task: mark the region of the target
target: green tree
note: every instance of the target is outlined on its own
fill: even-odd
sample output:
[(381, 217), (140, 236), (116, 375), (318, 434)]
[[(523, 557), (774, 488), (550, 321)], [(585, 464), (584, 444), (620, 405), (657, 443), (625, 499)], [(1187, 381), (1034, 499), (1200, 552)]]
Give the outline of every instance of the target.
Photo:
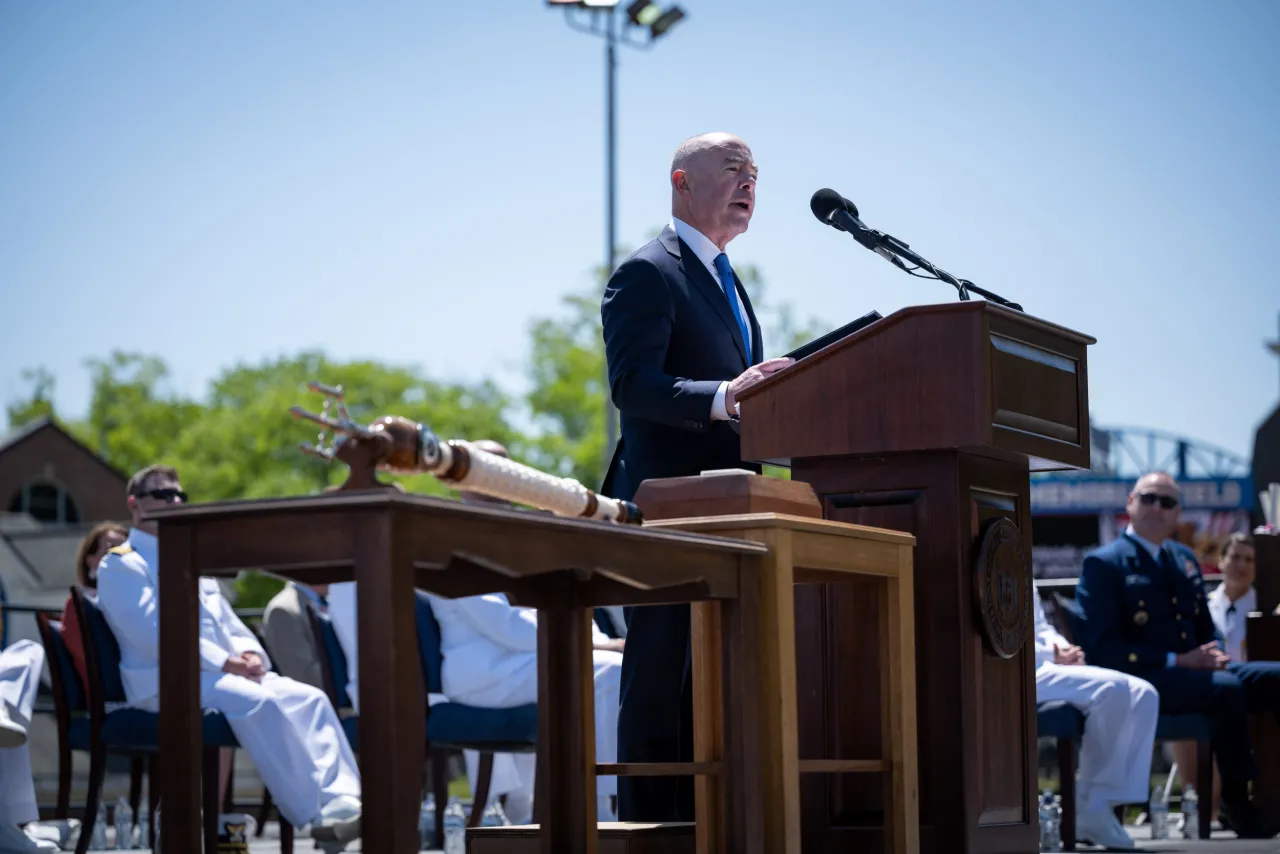
[(23, 370), (20, 375), (23, 381), (31, 384), (32, 388), (29, 398), (11, 402), (6, 408), (9, 429), (15, 430), (39, 419), (54, 416), (54, 408), (52, 400), (55, 386), (55, 378), (47, 369), (42, 366), (36, 368)]
[(105, 359), (89, 359), (86, 363), (91, 375), (91, 397), (86, 421), (70, 424), (71, 429), (101, 456), (121, 471), (129, 473), (153, 463), (179, 464), (181, 460), (174, 453), (177, 438), (183, 431), (197, 423), (204, 413), (204, 407), (173, 392), (167, 386), (168, 368), (160, 358), (151, 355), (116, 351)]
[(532, 386), (527, 399), (538, 433), (532, 441), (531, 463), (547, 471), (576, 479), (591, 489), (598, 488), (604, 476), (605, 414), (605, 362), (599, 307), (603, 284), (591, 290), (562, 298), (565, 315), (555, 318), (540, 318), (533, 323), (529, 375)]

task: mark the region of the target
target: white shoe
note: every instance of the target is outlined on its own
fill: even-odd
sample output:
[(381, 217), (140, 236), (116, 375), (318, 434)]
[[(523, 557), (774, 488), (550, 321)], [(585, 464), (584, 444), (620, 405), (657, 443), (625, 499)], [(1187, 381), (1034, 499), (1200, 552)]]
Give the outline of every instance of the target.
[(80, 827), (80, 819), (62, 819), (55, 820), (32, 822), (26, 825), (24, 829), (28, 836), (53, 842), (63, 850), (69, 850), (74, 849)]
[(323, 807), (319, 818), (311, 823), (310, 834), (311, 838), (318, 841), (328, 841), (345, 842), (359, 837), (362, 806), (361, 801), (349, 795), (340, 795), (333, 799)]
[(1136, 844), (1110, 809), (1104, 809), (1076, 815), (1076, 837), (1078, 841), (1087, 841), (1097, 846), (1115, 850), (1136, 850)]
[(31, 837), (15, 825), (0, 825), (0, 854), (32, 854), (32, 852), (41, 852), (60, 851), (59, 847), (56, 843)]

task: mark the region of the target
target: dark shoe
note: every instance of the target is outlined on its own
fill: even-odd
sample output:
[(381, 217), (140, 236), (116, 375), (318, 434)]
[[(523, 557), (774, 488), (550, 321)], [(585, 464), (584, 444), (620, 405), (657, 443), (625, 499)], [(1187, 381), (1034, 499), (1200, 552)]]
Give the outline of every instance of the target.
[(1275, 837), (1277, 833), (1258, 811), (1251, 800), (1229, 802), (1223, 799), (1219, 809), (1219, 818), (1224, 828), (1229, 828), (1241, 839), (1269, 839)]

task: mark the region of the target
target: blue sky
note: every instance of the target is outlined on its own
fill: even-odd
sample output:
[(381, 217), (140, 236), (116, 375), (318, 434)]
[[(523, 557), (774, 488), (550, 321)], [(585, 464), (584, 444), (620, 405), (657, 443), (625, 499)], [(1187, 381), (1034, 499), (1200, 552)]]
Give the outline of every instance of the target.
[[(80, 3), (0, 2), (0, 399), (22, 395), (21, 369), (43, 364), (56, 374), (59, 411), (75, 418), (89, 403), (85, 359), (128, 348), (162, 356), (178, 391), (199, 396), (221, 367), (308, 348), (421, 366), (438, 378), (492, 378), (519, 392), (531, 318), (557, 312), (560, 295), (584, 287), (603, 253), (603, 47), (537, 0), (445, 3), (439, 0)], [(666, 170), (674, 146), (692, 133), (726, 129), (748, 140), (762, 173), (752, 228), (728, 246), (731, 260), (760, 265), (771, 294), (833, 327), (866, 312), (955, 299), (950, 287), (908, 277), (811, 217), (808, 196), (828, 185), (857, 202), (868, 225), (890, 232), (945, 269), (1023, 303), (1028, 312), (1098, 337), (1090, 353), (1090, 399), (1097, 422), (1158, 427), (1248, 454), (1257, 422), (1277, 403), (1280, 370), (1261, 342), (1277, 336), (1280, 290), (1265, 260), (1280, 238), (1280, 51), (1280, 5), (1272, 0), (890, 3), (680, 1), (689, 16), (651, 51), (622, 50), (619, 74), (619, 242), (635, 246), (670, 215)]]

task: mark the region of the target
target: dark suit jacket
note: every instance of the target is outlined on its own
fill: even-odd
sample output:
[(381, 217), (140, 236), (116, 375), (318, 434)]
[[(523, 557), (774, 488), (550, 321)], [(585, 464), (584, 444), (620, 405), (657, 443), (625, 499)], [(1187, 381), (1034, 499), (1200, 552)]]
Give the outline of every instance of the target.
[(1157, 562), (1141, 544), (1126, 535), (1087, 555), (1075, 595), (1084, 618), (1082, 626), (1084, 636), (1080, 643), (1089, 664), (1135, 674), (1166, 667), (1168, 652), (1181, 653), (1218, 638), (1206, 601), (1202, 574), (1193, 552), (1182, 544), (1168, 540), (1163, 546), (1170, 558), (1168, 567)]
[(323, 671), (304, 597), (293, 583), (289, 583), (268, 603), (263, 616), (263, 640), (275, 670), (281, 675), (324, 690)]
[(711, 409), (717, 387), (762, 360), (761, 330), (747, 295), (734, 273), (751, 331), (753, 353), (746, 353), (741, 333), (724, 292), (696, 254), (667, 226), (660, 235), (627, 258), (610, 277), (602, 302), (602, 320), (611, 396), (620, 413), (621, 436), (600, 492), (606, 495), (629, 500), (644, 479), (695, 475), (706, 469), (744, 467), (758, 472), (760, 467), (741, 463), (739, 435), (727, 421), (711, 421)]

